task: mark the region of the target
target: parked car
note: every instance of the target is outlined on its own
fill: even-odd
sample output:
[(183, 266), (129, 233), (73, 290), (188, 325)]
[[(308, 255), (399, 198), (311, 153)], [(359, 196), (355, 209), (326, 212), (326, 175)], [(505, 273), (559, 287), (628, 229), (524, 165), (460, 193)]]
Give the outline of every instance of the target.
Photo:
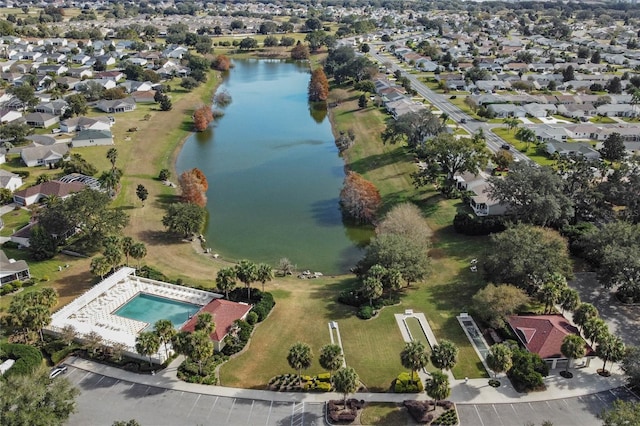
[(56, 367), (52, 369), (49, 377), (51, 378), (49, 379), (53, 379), (59, 375), (62, 374), (66, 373), (66, 372), (68, 368), (66, 365), (62, 364), (62, 365)]

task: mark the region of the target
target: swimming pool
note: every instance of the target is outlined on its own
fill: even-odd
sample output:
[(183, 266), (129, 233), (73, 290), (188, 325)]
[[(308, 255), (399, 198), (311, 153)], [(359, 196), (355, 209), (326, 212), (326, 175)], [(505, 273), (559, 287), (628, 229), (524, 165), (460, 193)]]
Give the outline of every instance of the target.
[(183, 302), (143, 293), (140, 293), (114, 312), (113, 314), (122, 317), (149, 323), (151, 329), (155, 322), (162, 319), (168, 319), (173, 323), (174, 327), (178, 328), (184, 324), (187, 320), (201, 309), (201, 306), (189, 303)]

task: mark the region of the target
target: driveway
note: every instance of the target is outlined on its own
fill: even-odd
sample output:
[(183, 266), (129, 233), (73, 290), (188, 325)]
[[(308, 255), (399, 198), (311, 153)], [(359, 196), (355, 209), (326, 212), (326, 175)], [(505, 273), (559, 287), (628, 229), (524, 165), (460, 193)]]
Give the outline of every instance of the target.
[(640, 346), (640, 305), (633, 306), (621, 304), (616, 298), (613, 292), (602, 287), (597, 280), (595, 272), (583, 272), (581, 273), (576, 273), (576, 278), (568, 284), (578, 291), (582, 301), (591, 303), (597, 308), (601, 316), (607, 323), (611, 332), (616, 335), (620, 336), (627, 345)]

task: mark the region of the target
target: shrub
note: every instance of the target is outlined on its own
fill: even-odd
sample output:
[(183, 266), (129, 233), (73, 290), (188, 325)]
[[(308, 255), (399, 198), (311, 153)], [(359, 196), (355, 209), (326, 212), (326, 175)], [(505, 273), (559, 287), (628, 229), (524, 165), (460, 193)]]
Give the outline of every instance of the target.
[(330, 382), (331, 377), (330, 373), (321, 373), (316, 376), (318, 381), (323, 382)]
[[(36, 284), (36, 282), (34, 278), (31, 278), (23, 282), (23, 287), (28, 287), (32, 286)], [(47, 280), (48, 282), (48, 279)]]
[(543, 376), (547, 376), (549, 371), (548, 367), (538, 354), (534, 354), (519, 348), (515, 348), (512, 357), (513, 363), (513, 367), (506, 373), (515, 388), (518, 392), (525, 392), (539, 390), (543, 390), (545, 387), (543, 380)]
[(358, 307), (362, 305), (365, 301), (360, 292), (356, 290), (345, 290), (340, 293), (338, 297), (338, 301), (343, 304), (351, 306)]
[(375, 312), (373, 307), (366, 305), (364, 305), (358, 310), (357, 315), (359, 318), (364, 319), (369, 319), (373, 317)]
[(19, 248), (19, 244), (10, 240), (3, 243), (3, 247), (7, 249), (17, 249)]
[(67, 356), (75, 351), (80, 348), (80, 346), (76, 344), (72, 344), (71, 346), (66, 346), (63, 348), (51, 354), (51, 361), (55, 364), (57, 364), (66, 358)]
[(13, 285), (10, 283), (6, 283), (8, 284), (4, 284), (1, 288), (0, 286), (0, 293), (1, 295), (5, 295), (11, 293), (14, 289)]
[(137, 272), (137, 275), (141, 277), (159, 281), (168, 281), (168, 278), (164, 274), (157, 270), (149, 266), (145, 265)]
[(246, 322), (251, 325), (253, 325), (257, 323), (259, 318), (257, 313), (253, 311), (249, 312), (246, 318)]
[(330, 392), (332, 388), (332, 386), (330, 383), (324, 382), (315, 382), (314, 385), (314, 389), (319, 391), (326, 392)]
[(416, 373), (415, 379), (417, 379), (413, 382), (410, 381), (411, 375), (407, 372), (402, 372), (397, 377), (394, 382), (394, 392), (400, 393), (423, 392), (424, 388), (421, 380)]
[(6, 358), (16, 360), (15, 364), (4, 375), (15, 375), (13, 374), (25, 375), (31, 373), (37, 366), (41, 364), (43, 358), (41, 352), (36, 348), (28, 345), (7, 343), (0, 345), (0, 352), (4, 353)]

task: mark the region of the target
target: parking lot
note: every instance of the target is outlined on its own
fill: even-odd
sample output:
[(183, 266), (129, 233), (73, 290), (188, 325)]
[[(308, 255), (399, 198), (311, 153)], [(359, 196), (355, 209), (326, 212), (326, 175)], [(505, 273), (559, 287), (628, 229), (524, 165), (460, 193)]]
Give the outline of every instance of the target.
[(539, 426), (546, 420), (550, 421), (556, 426), (600, 426), (603, 422), (596, 417), (605, 409), (609, 408), (615, 399), (639, 401), (630, 392), (623, 388), (613, 389), (613, 390), (585, 396), (538, 402), (509, 404), (477, 404), (471, 405), (461, 404), (457, 405), (461, 425), (496, 426), (523, 426), (529, 424)]
[[(112, 425), (114, 421), (136, 419), (142, 426), (205, 425), (240, 425), (317, 426), (326, 424), (323, 418), (324, 403), (294, 402), (275, 402), (201, 394), (163, 388), (116, 379), (69, 366), (67, 372), (60, 376), (65, 377), (82, 391), (77, 398), (77, 410), (68, 421), (70, 425), (87, 426)], [(546, 419), (556, 426), (599, 426), (603, 423), (598, 418), (598, 414), (609, 407), (616, 399), (640, 401), (624, 387), (585, 396), (537, 402), (490, 404), (457, 404), (461, 426), (518, 426), (531, 425), (540, 426)]]
[(276, 425), (299, 426), (323, 425), (323, 404), (259, 401), (236, 398), (222, 397), (170, 390), (122, 381), (70, 367), (64, 376), (80, 389), (81, 393), (77, 398), (78, 408), (69, 421), (69, 425), (87, 426), (112, 425), (113, 421), (135, 419), (142, 425), (166, 426), (183, 425)]

